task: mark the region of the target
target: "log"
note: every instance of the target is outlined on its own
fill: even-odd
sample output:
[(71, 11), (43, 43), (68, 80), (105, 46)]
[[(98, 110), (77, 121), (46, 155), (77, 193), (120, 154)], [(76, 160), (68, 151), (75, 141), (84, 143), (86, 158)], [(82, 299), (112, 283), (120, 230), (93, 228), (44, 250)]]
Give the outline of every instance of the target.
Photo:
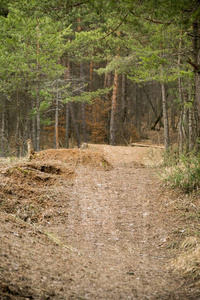
[(165, 147), (164, 146), (156, 145), (145, 144), (135, 143), (131, 143), (131, 147), (146, 147), (157, 148), (164, 149)]

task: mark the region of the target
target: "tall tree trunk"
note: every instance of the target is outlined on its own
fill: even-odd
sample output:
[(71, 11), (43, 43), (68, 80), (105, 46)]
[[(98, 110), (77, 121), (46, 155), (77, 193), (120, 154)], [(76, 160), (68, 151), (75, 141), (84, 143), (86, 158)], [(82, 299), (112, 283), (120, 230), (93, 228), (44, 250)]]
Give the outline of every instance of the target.
[(39, 89), (39, 81), (37, 81), (36, 92), (36, 151), (39, 151), (40, 149), (40, 106)]
[(25, 156), (27, 149), (27, 141), (29, 134), (29, 130), (28, 126), (29, 120), (27, 119), (25, 119), (24, 124), (23, 140), (22, 156)]
[(199, 123), (200, 113), (200, 25), (199, 21), (195, 21), (193, 25), (194, 38), (193, 51), (194, 62), (195, 68), (194, 67), (195, 78), (195, 95), (193, 103), (193, 112), (190, 112), (190, 114), (191, 118), (193, 114), (193, 123), (192, 127), (193, 131), (192, 135), (190, 134), (191, 141), (190, 142), (189, 148), (194, 147), (197, 143), (197, 138), (200, 137)]
[(69, 103), (70, 102), (66, 103), (65, 108), (66, 108), (65, 121), (66, 119), (65, 126), (65, 147), (68, 148), (69, 148), (69, 129), (70, 121), (69, 123), (70, 119), (69, 107)]
[(135, 117), (136, 127), (139, 133), (140, 135), (141, 133), (141, 105), (138, 85), (139, 84), (135, 83)]
[(183, 124), (182, 126), (183, 120), (183, 113), (181, 108), (179, 123), (179, 153), (182, 153), (183, 151)]
[(107, 86), (110, 88), (112, 85), (112, 72), (109, 72), (107, 75)]
[(193, 111), (193, 107), (192, 107), (190, 108), (189, 109), (188, 127), (188, 144), (190, 152), (192, 149), (193, 151), (194, 145), (195, 147), (194, 134), (194, 121), (193, 117), (194, 117)]
[[(104, 89), (108, 87), (109, 88), (111, 88), (112, 84), (112, 74), (110, 71), (109, 73), (105, 73), (104, 82)], [(106, 95), (106, 100), (109, 101), (111, 96), (111, 91), (109, 91)]]
[(111, 111), (110, 128), (110, 145), (115, 145), (116, 139), (116, 126), (115, 121), (116, 111), (117, 103), (118, 85), (118, 72), (116, 67), (114, 75), (114, 82), (112, 98), (111, 107)]
[(150, 128), (152, 129), (150, 130), (155, 130), (156, 128), (156, 126), (160, 121), (161, 125), (162, 126), (163, 126), (162, 121), (161, 122), (163, 115), (163, 110), (162, 108), (161, 112), (152, 124)]
[(182, 42), (182, 31), (181, 29), (181, 34), (179, 42), (178, 60), (178, 84), (179, 96), (180, 106), (179, 129), (179, 151), (180, 153), (183, 152), (183, 113), (184, 105), (182, 87), (182, 83), (180, 73), (181, 56)]
[(124, 74), (122, 74), (121, 81), (121, 119), (122, 135), (124, 141), (127, 141), (127, 109), (126, 92), (126, 75)]
[[(85, 109), (85, 104), (83, 101), (81, 104), (81, 108), (82, 122), (82, 126), (83, 142), (85, 143), (87, 142), (86, 133), (86, 124)], [(81, 61), (80, 66), (80, 77), (82, 85), (82, 91), (84, 91), (84, 77), (83, 64)]]
[[(66, 142), (66, 147), (68, 146), (69, 148), (69, 114), (70, 114), (73, 125), (74, 130), (75, 132), (75, 136), (78, 148), (80, 148), (80, 144), (81, 144), (80, 140), (80, 136), (79, 131), (76, 120), (73, 107), (73, 103), (69, 101), (68, 101), (66, 105), (66, 130), (65, 134), (66, 138), (65, 144)], [(70, 69), (71, 67), (69, 59), (67, 62), (67, 69), (65, 75), (65, 79), (66, 83), (68, 83), (68, 79), (69, 81), (71, 76), (70, 73)], [(64, 65), (66, 65), (66, 61), (64, 61)]]
[(105, 89), (107, 86), (107, 73), (105, 73), (104, 77), (104, 81), (103, 88)]
[(58, 129), (59, 121), (59, 90), (58, 81), (57, 79), (56, 86), (56, 90), (57, 88), (56, 95), (56, 100), (55, 115), (55, 148), (58, 149), (59, 149), (59, 129), (58, 131), (59, 127)]
[(17, 106), (16, 108), (17, 116), (16, 129), (15, 138), (16, 147), (17, 157), (21, 156), (20, 155), (20, 111), (19, 96), (19, 92), (17, 89), (16, 94), (16, 100)]
[[(28, 136), (28, 138), (30, 138), (33, 142), (34, 149), (36, 149), (36, 119), (35, 115), (33, 115), (31, 121), (31, 136)], [(36, 102), (32, 100), (32, 110), (34, 110), (36, 105), (35, 103)]]
[(163, 83), (161, 83), (162, 95), (162, 102), (163, 110), (164, 126), (164, 132), (165, 146), (165, 150), (169, 150), (170, 143), (169, 140), (169, 125), (167, 109), (167, 102), (166, 91), (165, 84)]
[(1, 120), (1, 157), (4, 157), (5, 155), (5, 139), (6, 141), (5, 136), (5, 101), (3, 98), (2, 112), (1, 117), (2, 115)]
[(93, 61), (91, 61), (90, 64), (90, 70), (89, 85), (89, 91), (91, 92), (92, 91), (92, 87), (93, 75)]
[[(66, 111), (65, 118), (65, 147), (68, 148), (69, 148), (69, 144), (70, 128), (70, 117), (69, 102), (67, 102), (65, 106)], [(63, 62), (64, 66), (68, 67), (67, 68), (65, 75), (64, 75), (66, 83), (67, 84), (70, 79), (70, 72), (71, 64), (70, 66), (70, 61), (68, 58), (67, 63), (65, 59)]]
[(124, 124), (126, 117), (126, 75), (124, 74), (122, 74), (122, 83), (121, 96), (122, 112), (122, 121)]
[(80, 148), (80, 144), (81, 144), (80, 140), (80, 136), (77, 124), (75, 117), (73, 106), (73, 103), (71, 102), (68, 103), (69, 107), (70, 113), (72, 119), (73, 125), (75, 131), (75, 135), (78, 148)]
[[(82, 130), (83, 138), (83, 142), (86, 142), (87, 138), (86, 137), (86, 125), (85, 108), (85, 104), (86, 103), (82, 102), (81, 107), (82, 123)], [(83, 63), (81, 60), (80, 65), (80, 78), (82, 86), (82, 92), (84, 89), (84, 74), (83, 67)], [(78, 26), (77, 27), (78, 32), (80, 32), (82, 29), (80, 22), (81, 22), (81, 18), (78, 18), (77, 21)]]
[(39, 60), (40, 48), (39, 39), (40, 31), (39, 24), (39, 20), (37, 17), (37, 65), (36, 69), (37, 73), (36, 86), (36, 151), (39, 151), (40, 149), (40, 103), (39, 88), (40, 90), (39, 81)]
[(144, 94), (145, 92), (146, 97), (148, 100), (152, 109), (152, 111), (153, 111), (156, 118), (158, 117), (157, 114), (157, 113), (151, 100), (151, 99), (145, 89), (146, 88), (143, 88)]
[(193, 50), (194, 56), (194, 61), (195, 83), (195, 99), (197, 103), (198, 110), (198, 114), (200, 117), (200, 24), (197, 20), (193, 25), (194, 37), (194, 47), (193, 45), (194, 51)]
[(85, 103), (82, 103), (81, 108), (82, 119), (83, 133), (83, 142), (85, 143), (87, 142), (86, 133), (86, 124), (85, 109)]

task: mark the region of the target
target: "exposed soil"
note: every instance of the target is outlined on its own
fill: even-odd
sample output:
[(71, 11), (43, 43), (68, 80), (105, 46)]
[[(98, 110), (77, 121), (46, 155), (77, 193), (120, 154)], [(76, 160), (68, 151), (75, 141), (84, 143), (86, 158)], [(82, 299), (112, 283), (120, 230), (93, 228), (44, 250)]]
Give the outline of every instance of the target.
[(171, 193), (161, 187), (155, 169), (150, 166), (161, 161), (161, 149), (157, 148), (123, 147), (114, 147), (103, 145), (89, 145), (89, 150), (67, 149), (41, 151), (33, 160), (8, 166), (2, 165), (0, 169), (0, 221), (1, 225), (0, 264), (0, 299), (117, 299), (200, 299), (200, 289), (192, 284), (189, 279), (183, 278), (178, 274), (172, 272), (168, 267), (170, 259), (178, 253), (170, 247), (175, 237), (171, 234), (180, 227), (180, 221), (174, 211), (169, 208)]

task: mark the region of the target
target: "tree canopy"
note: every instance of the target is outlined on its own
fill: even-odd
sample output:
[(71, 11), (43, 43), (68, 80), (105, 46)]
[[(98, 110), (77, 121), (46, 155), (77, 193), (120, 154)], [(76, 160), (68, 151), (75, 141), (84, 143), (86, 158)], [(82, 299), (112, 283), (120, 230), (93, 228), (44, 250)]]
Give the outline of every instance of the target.
[[(87, 134), (89, 140), (91, 135), (91, 122), (87, 123), (85, 113), (95, 114), (95, 101), (103, 101), (102, 114), (105, 129), (113, 118), (116, 129), (119, 122), (125, 129), (123, 136), (124, 141), (130, 124), (137, 127), (137, 123), (131, 115), (129, 119), (129, 125), (124, 123), (128, 108), (128, 102), (124, 100), (124, 93), (129, 90), (126, 82), (132, 82), (132, 91), (136, 85), (140, 89), (153, 83), (166, 86), (168, 102), (166, 110), (173, 106), (179, 125), (181, 143), (185, 143), (186, 147), (192, 148), (198, 144), (199, 131), (200, 91), (199, 85), (200, 55), (200, 45), (199, 41), (200, 31), (199, 19), (200, 13), (200, 3), (196, 0), (165, 1), (157, 0), (130, 1), (60, 0), (41, 1), (11, 0), (0, 2), (0, 76), (1, 80), (0, 89), (0, 102), (2, 126), (1, 135), (1, 143), (9, 148), (11, 143), (8, 139), (9, 132), (12, 132), (14, 142), (18, 145), (28, 137), (32, 138), (38, 151), (40, 147), (40, 141), (47, 127), (54, 124), (54, 114), (56, 104), (60, 127), (70, 135), (70, 131), (77, 127), (80, 133), (90, 128)], [(66, 125), (68, 121), (63, 114), (69, 103), (71, 103), (71, 112), (72, 128), (65, 129), (61, 123)], [(16, 122), (17, 126), (10, 128), (5, 120), (7, 114), (13, 114), (17, 106)], [(151, 101), (151, 108), (154, 114), (158, 113), (159, 108)], [(118, 84), (120, 78), (125, 78), (125, 83)], [(89, 107), (93, 102), (94, 106), (92, 113)], [(109, 141), (109, 132), (107, 131), (107, 141)], [(118, 118), (119, 114), (125, 116)], [(4, 146), (2, 152), (6, 151)], [(101, 123), (100, 118), (97, 122)]]

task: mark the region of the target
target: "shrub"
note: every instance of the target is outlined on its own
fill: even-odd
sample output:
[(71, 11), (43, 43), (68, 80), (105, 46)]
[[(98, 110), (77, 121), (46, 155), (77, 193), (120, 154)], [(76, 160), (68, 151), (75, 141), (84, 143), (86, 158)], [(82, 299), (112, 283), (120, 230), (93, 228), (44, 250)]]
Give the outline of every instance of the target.
[(169, 160), (169, 156), (165, 162), (165, 167), (161, 175), (162, 175), (163, 178), (166, 184), (171, 186), (174, 188), (180, 188), (185, 192), (191, 192), (194, 190), (198, 189), (200, 186), (200, 158), (192, 153), (188, 153), (190, 154), (182, 154), (178, 156), (174, 157), (173, 155)]

